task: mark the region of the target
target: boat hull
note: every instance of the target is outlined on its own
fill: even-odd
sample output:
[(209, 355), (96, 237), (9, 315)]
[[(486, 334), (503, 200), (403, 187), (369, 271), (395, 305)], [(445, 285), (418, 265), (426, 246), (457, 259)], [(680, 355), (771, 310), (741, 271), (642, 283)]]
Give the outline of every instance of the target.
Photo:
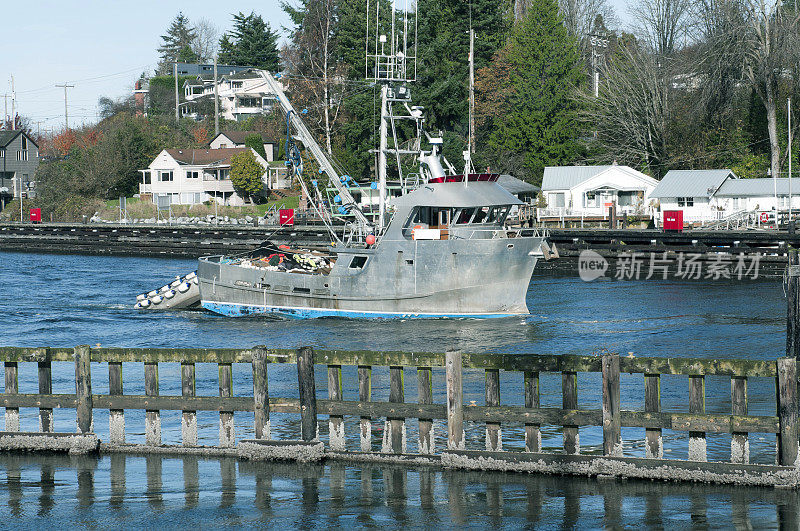
[[(490, 318), (529, 314), (525, 296), (540, 250), (542, 237), (519, 237), (476, 240), (385, 242), (373, 249), (339, 249), (337, 263), (328, 276), (248, 268), (226, 263), (222, 257), (201, 258), (198, 267), (202, 307), (226, 316), (242, 316), (256, 314), (272, 314), (298, 319), (326, 317), (366, 318)], [(352, 267), (353, 258), (367, 258), (363, 267)]]

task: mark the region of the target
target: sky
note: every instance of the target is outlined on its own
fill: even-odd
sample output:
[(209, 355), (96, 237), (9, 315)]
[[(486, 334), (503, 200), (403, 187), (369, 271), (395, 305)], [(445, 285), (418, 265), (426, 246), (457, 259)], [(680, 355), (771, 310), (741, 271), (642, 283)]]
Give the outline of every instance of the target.
[[(16, 112), (31, 119), (33, 127), (44, 131), (64, 129), (64, 89), (54, 86), (60, 84), (76, 85), (67, 91), (69, 121), (72, 127), (97, 121), (97, 100), (104, 95), (115, 99), (129, 95), (136, 80), (142, 72), (152, 73), (158, 61), (157, 49), (161, 42), (161, 36), (180, 10), (191, 20), (209, 19), (223, 32), (230, 29), (231, 13), (256, 11), (277, 31), (289, 25), (289, 19), (281, 10), (279, 0), (266, 0), (246, 2), (235, 0), (195, 0), (188, 2), (141, 0), (126, 2), (115, 0), (30, 0), (3, 3), (3, 19), (13, 22), (15, 38), (9, 39), (0, 58), (0, 99), (8, 93), (8, 114), (11, 114), (12, 75), (17, 99)], [(609, 0), (620, 19), (625, 20), (626, 3), (622, 0)]]

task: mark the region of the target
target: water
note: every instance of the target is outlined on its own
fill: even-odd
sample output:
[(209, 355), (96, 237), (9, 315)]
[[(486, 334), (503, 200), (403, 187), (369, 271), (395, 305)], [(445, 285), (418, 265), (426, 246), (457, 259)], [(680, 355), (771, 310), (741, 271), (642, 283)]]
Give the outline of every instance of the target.
[(3, 527), (81, 527), (102, 529), (255, 527), (317, 529), (365, 527), (374, 528), (471, 528), (612, 529), (640, 527), (659, 529), (708, 528), (764, 529), (769, 528), (797, 529), (800, 495), (794, 491), (634, 481), (615, 481), (520, 474), (489, 474), (391, 466), (252, 463), (233, 460), (110, 455), (99, 458), (56, 456), (0, 456), (0, 513), (4, 515)]
[[(294, 321), (260, 317), (230, 319), (199, 311), (133, 312), (135, 294), (151, 290), (195, 268), (196, 261), (145, 258), (36, 255), (0, 252), (3, 267), (0, 271), (0, 345), (35, 346), (72, 346), (80, 344), (139, 347), (249, 347), (259, 344), (280, 348), (313, 347), (347, 349), (444, 351), (456, 347), (468, 352), (503, 352), (541, 354), (590, 354), (604, 349), (641, 356), (774, 359), (784, 353), (785, 301), (780, 281), (604, 281), (585, 283), (575, 277), (534, 277), (528, 293), (529, 317), (492, 320), (379, 321), (324, 320)], [(425, 474), (418, 470), (402, 472), (409, 486), (399, 494), (388, 491), (391, 481), (372, 479), (373, 501), (359, 506), (362, 468), (346, 466), (341, 487), (332, 467), (313, 472), (313, 481), (291, 466), (261, 494), (254, 484), (253, 474), (223, 460), (204, 462), (217, 471), (197, 495), (213, 497), (212, 507), (223, 507), (225, 467), (237, 468), (233, 503), (242, 519), (226, 520), (228, 512), (187, 510), (179, 501), (190, 494), (179, 480), (185, 460), (127, 457), (122, 510), (106, 514), (112, 495), (102, 494), (115, 485), (112, 458), (104, 457), (92, 464), (92, 497), (84, 506), (70, 489), (81, 489), (81, 477), (72, 461), (58, 461), (66, 478), (49, 498), (56, 508), (42, 517), (34, 506), (45, 481), (30, 479), (31, 500), (12, 502), (26, 508), (13, 520), (23, 525), (41, 517), (46, 524), (62, 510), (85, 516), (87, 525), (125, 526), (138, 505), (152, 507), (151, 496), (162, 500), (155, 522), (190, 524), (203, 514), (215, 525), (245, 525), (264, 521), (264, 512), (252, 501), (262, 495), (287, 502), (270, 517), (290, 525), (313, 527), (323, 522), (382, 526), (399, 522), (492, 525), (501, 514), (505, 524), (596, 527), (634, 522), (650, 514), (679, 525), (730, 523), (746, 514), (761, 526), (774, 526), (781, 503), (771, 494), (757, 505), (750, 501), (769, 492), (680, 485), (647, 487), (647, 496), (614, 483), (612, 500), (592, 481), (512, 475), (464, 475), (460, 494), (452, 495), (454, 474), (436, 472), (429, 511), (420, 501), (419, 486)], [(774, 386), (768, 379), (752, 379), (748, 388), (750, 414), (774, 414)], [(687, 379), (663, 377), (662, 404), (666, 411), (687, 411)], [(707, 378), (707, 411), (730, 412), (730, 384), (727, 378)], [(291, 367), (270, 367), (270, 394), (296, 398), (296, 377)], [(12, 457), (0, 458), (0, 505), (29, 483), (15, 479)], [(579, 407), (599, 409), (599, 375), (580, 374)], [(643, 409), (640, 376), (622, 375), (622, 409)], [(754, 462), (774, 463), (774, 436), (751, 434), (751, 454)], [(217, 444), (218, 415), (210, 411), (198, 413), (199, 444)], [(501, 373), (502, 404), (522, 404), (521, 375)], [(197, 364), (197, 395), (217, 395), (216, 366)], [(74, 370), (70, 363), (53, 365), (53, 392), (74, 392)], [(542, 375), (542, 407), (560, 407), (560, 375)], [(159, 369), (162, 394), (180, 394), (179, 365), (163, 363)], [(144, 442), (144, 411), (125, 411), (128, 442)], [(666, 457), (686, 458), (686, 433), (664, 431)], [(164, 443), (180, 443), (180, 412), (162, 412)], [(273, 437), (294, 438), (299, 434), (295, 416), (273, 415)], [(465, 400), (483, 404), (483, 376), (478, 371), (465, 374)], [(141, 364), (125, 364), (125, 393), (144, 394)], [(708, 435), (710, 460), (728, 460), (730, 437), (725, 435)], [(626, 455), (644, 455), (642, 429), (622, 429)], [(589, 427), (580, 429), (582, 452), (598, 452), (603, 441), (600, 428)], [(253, 392), (249, 367), (234, 365), (234, 396)], [(20, 392), (38, 392), (35, 364), (20, 364)], [(388, 379), (381, 368), (373, 374), (373, 400), (388, 399)], [(521, 448), (523, 438), (520, 426), (503, 426), (504, 447)], [(96, 393), (108, 392), (105, 364), (93, 364), (93, 388)], [(236, 413), (237, 438), (252, 437), (252, 414)], [(74, 411), (55, 412), (57, 431), (75, 430)], [(483, 448), (483, 425), (467, 426), (467, 447)], [(344, 398), (356, 397), (355, 368), (344, 368)], [(561, 443), (560, 430), (544, 427), (544, 447), (556, 451)], [(101, 439), (108, 439), (107, 412), (95, 411), (95, 428)], [(21, 410), (22, 430), (37, 430), (36, 409)], [(309, 481), (316, 482), (317, 502), (306, 504), (288, 501), (302, 498)], [(37, 457), (24, 461), (31, 475), (44, 475), (45, 459)], [(434, 370), (434, 401), (443, 402), (443, 373)], [(358, 448), (355, 420), (345, 420), (349, 448)], [(409, 369), (405, 377), (407, 399), (416, 397), (416, 375)], [(323, 396), (327, 388), (325, 371), (318, 371), (317, 390)], [(416, 421), (409, 421), (409, 451), (414, 451)], [(436, 423), (437, 447), (443, 447), (444, 426)], [(532, 506), (527, 500), (529, 489), (543, 493)], [(374, 477), (389, 473), (383, 467), (369, 470)], [(150, 469), (160, 469), (162, 481), (155, 481)], [(740, 499), (737, 517), (730, 504)], [(325, 440), (327, 422), (319, 423)], [(7, 472), (7, 484), (2, 483), (2, 468)]]

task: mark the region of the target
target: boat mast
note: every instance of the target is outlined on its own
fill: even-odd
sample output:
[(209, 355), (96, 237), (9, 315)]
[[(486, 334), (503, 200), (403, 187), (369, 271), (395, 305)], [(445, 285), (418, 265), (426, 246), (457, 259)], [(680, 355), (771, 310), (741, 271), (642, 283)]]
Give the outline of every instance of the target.
[(378, 175), (379, 181), (378, 185), (379, 193), (379, 215), (377, 225), (378, 232), (382, 231), (385, 226), (386, 198), (387, 182), (387, 150), (388, 122), (389, 118), (388, 113), (388, 103), (387, 98), (388, 86), (384, 84), (381, 88), (381, 107), (380, 130), (380, 143), (378, 157)]
[(466, 186), (468, 180), (468, 176), (472, 169), (472, 163), (471, 159), (475, 144), (474, 131), (474, 107), (475, 103), (474, 96), (474, 31), (471, 27), (469, 32), (470, 40), (469, 63), (469, 95), (468, 142), (467, 149), (465, 153), (465, 158), (464, 181)]

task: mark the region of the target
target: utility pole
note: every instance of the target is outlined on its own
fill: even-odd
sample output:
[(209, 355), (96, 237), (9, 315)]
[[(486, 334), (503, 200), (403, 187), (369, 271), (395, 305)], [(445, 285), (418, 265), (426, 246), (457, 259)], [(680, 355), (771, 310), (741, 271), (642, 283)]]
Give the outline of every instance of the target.
[(15, 102), (16, 98), (15, 97), (15, 91), (14, 78), (12, 74), (11, 78), (12, 94), (12, 114), (11, 112), (12, 131), (16, 129), (16, 121)]
[(787, 100), (788, 137), (788, 166), (789, 186), (788, 190), (789, 198), (789, 222), (793, 222), (792, 213), (792, 136), (791, 113), (791, 96)]
[(214, 112), (215, 134), (215, 138), (219, 133), (219, 107), (218, 86), (217, 82), (218, 68), (218, 57), (215, 53), (214, 60)]
[(74, 88), (74, 85), (70, 85), (65, 83), (60, 85), (56, 84), (55, 87), (64, 87), (64, 95), (65, 117), (65, 131), (69, 131), (68, 119), (67, 88)]
[(175, 91), (175, 119), (177, 123), (179, 120), (179, 98), (178, 85), (177, 64), (177, 60), (174, 64)]

